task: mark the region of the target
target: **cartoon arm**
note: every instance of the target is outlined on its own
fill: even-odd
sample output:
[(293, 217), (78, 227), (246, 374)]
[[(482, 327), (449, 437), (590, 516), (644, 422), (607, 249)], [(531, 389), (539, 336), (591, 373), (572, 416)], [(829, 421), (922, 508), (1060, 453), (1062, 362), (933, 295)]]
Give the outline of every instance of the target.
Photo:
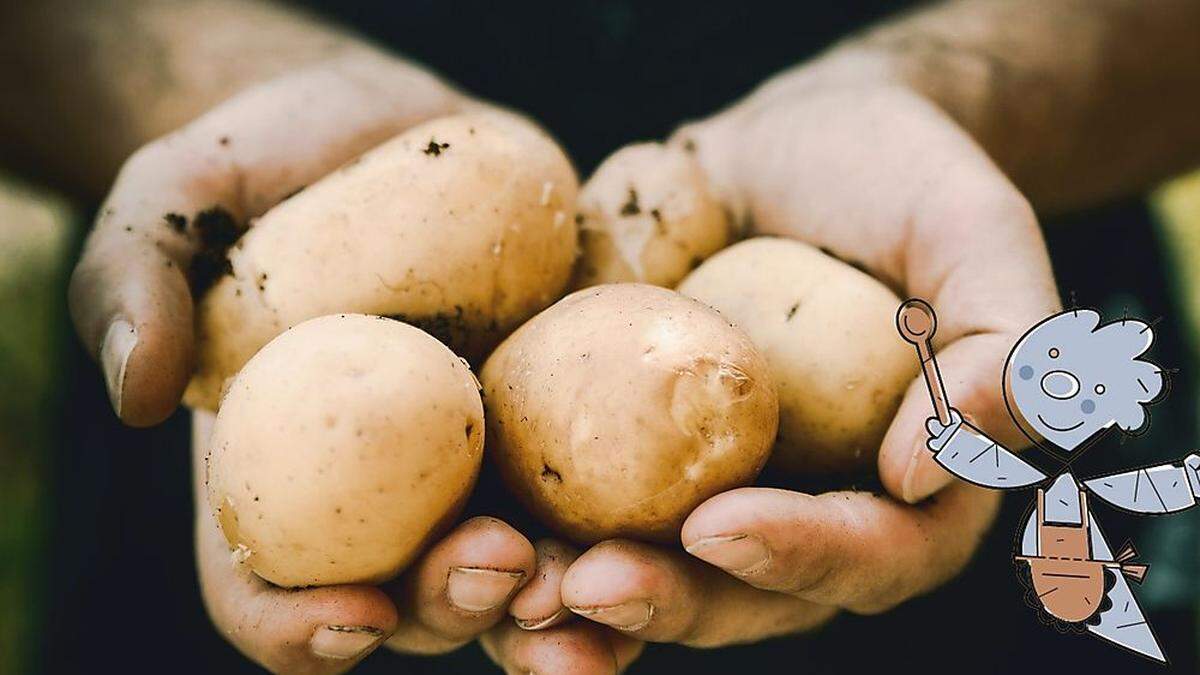
[(1193, 453), (1176, 462), (1113, 474), (1085, 481), (1085, 486), (1099, 498), (1121, 509), (1136, 513), (1147, 514), (1175, 513), (1195, 506), (1200, 493), (1200, 454)]
[(998, 444), (977, 428), (963, 421), (961, 414), (950, 406), (932, 345), (937, 323), (936, 316), (931, 306), (923, 300), (912, 298), (901, 304), (897, 312), (896, 323), (900, 336), (915, 347), (935, 413), (925, 424), (930, 437), (927, 445), (935, 454), (934, 460), (952, 474), (970, 483), (996, 489), (1015, 489), (1044, 481), (1047, 476)]
[(1047, 479), (1046, 475), (1005, 448), (974, 426), (964, 421), (958, 409), (950, 409), (951, 424), (945, 425), (936, 417), (930, 418), (925, 425), (930, 436), (926, 446), (935, 453), (934, 458), (937, 463), (956, 476), (968, 482), (985, 487), (997, 489), (1015, 489), (1039, 483)]

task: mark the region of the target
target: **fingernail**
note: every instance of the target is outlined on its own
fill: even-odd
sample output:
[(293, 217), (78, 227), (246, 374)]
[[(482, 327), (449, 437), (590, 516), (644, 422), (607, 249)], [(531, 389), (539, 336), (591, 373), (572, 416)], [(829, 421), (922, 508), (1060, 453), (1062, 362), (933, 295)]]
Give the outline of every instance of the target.
[(123, 390), (127, 363), (130, 355), (138, 341), (137, 330), (125, 319), (116, 319), (110, 324), (101, 346), (100, 359), (106, 382), (111, 404), (118, 417), (121, 413)]
[[(911, 504), (920, 502), (947, 485), (951, 480), (951, 476), (932, 460), (932, 454), (925, 444), (925, 437), (920, 437), (916, 444), (906, 469), (902, 485), (902, 497), (904, 501)], [(928, 460), (922, 460), (925, 455), (929, 455)]]
[(561, 608), (549, 616), (538, 619), (524, 619), (516, 618), (515, 623), (522, 629), (531, 631), (538, 630), (548, 627), (560, 618), (567, 609)]
[(465, 567), (453, 567), (449, 574), (446, 593), (451, 604), (466, 612), (476, 613), (491, 610), (497, 607), (510, 597), (523, 577), (524, 573)]
[(644, 628), (653, 618), (654, 610), (653, 605), (645, 601), (635, 600), (616, 605), (608, 606), (583, 608), (579, 607), (570, 607), (571, 611), (586, 618), (611, 626), (620, 630), (635, 631)]
[(707, 562), (734, 574), (745, 575), (761, 570), (769, 561), (771, 556), (770, 551), (759, 537), (745, 534), (737, 534), (725, 536), (715, 536), (702, 539), (686, 547), (687, 552)]
[(310, 650), (316, 655), (323, 658), (346, 660), (358, 658), (375, 646), (383, 638), (383, 632), (377, 628), (366, 626), (347, 626), (331, 625), (319, 628), (310, 640)]

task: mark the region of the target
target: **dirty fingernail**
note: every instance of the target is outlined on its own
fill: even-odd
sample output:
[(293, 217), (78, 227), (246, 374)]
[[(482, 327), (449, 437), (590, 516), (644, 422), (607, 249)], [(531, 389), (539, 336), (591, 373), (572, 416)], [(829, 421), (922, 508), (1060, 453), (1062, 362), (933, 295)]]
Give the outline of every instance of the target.
[(515, 619), (515, 623), (522, 629), (531, 631), (538, 630), (548, 627), (555, 623), (558, 619), (562, 617), (566, 610), (565, 608), (561, 608), (547, 617), (532, 619), (523, 619), (519, 618)]
[(761, 569), (769, 562), (770, 552), (763, 541), (757, 536), (742, 534), (724, 536), (715, 536), (702, 539), (686, 547), (688, 553), (732, 573), (742, 575), (751, 574)]
[(581, 616), (613, 627), (621, 630), (636, 631), (648, 625), (653, 616), (654, 610), (652, 605), (646, 601), (636, 600), (610, 606), (580, 608), (572, 607), (571, 611)]
[(316, 655), (323, 658), (346, 660), (354, 659), (363, 655), (376, 645), (384, 636), (381, 630), (367, 626), (342, 626), (332, 625), (319, 628), (310, 640), (310, 650)]
[[(951, 476), (932, 460), (932, 454), (926, 446), (924, 436), (918, 440), (908, 464), (902, 484), (902, 497), (905, 502), (912, 504), (923, 500), (941, 489), (951, 482)], [(922, 458), (926, 455), (930, 455), (927, 460)]]
[(110, 324), (100, 349), (100, 359), (112, 407), (119, 417), (121, 413), (124, 381), (128, 359), (138, 340), (137, 332), (133, 325), (123, 319), (116, 319)]
[(515, 572), (466, 567), (453, 567), (450, 572), (447, 585), (447, 596), (450, 602), (461, 610), (474, 613), (487, 611), (497, 607), (510, 597), (525, 574), (519, 571)]

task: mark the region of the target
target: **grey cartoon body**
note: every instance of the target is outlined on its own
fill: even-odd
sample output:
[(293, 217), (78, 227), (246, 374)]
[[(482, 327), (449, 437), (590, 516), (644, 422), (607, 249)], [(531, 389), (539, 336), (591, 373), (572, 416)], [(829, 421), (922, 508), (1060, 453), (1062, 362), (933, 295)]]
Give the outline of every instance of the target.
[[(1124, 574), (1112, 574), (1112, 587), (1104, 594), (1108, 602), (1102, 604), (1093, 620), (1087, 624), (1087, 631), (1154, 660), (1165, 661), (1164, 654), (1132, 593), (1129, 583)], [(1101, 563), (1117, 563), (1116, 558), (1098, 523), (1082, 500), (1086, 495), (1079, 487), (1074, 477), (1069, 472), (1060, 475), (1044, 494), (1044, 520), (1058, 524), (1081, 527), (1086, 517), (1088, 531), (1089, 559)], [(1036, 511), (1030, 513), (1023, 526), (1019, 546), (1020, 554), (1025, 557), (1036, 558), (1043, 555), (1043, 542), (1039, 536), (1038, 515)], [(1053, 586), (1041, 592), (1056, 593)]]
[[(949, 406), (930, 342), (937, 324), (931, 308), (921, 300), (909, 300), (899, 310), (896, 324), (902, 336), (917, 347), (936, 415), (927, 421), (927, 446), (940, 466), (966, 482), (994, 489), (1014, 489), (1038, 485), (1036, 507), (1025, 521), (1014, 558), (1026, 570), (1039, 607), (1054, 620), (1078, 624), (1094, 635), (1152, 659), (1166, 660), (1129, 587), (1128, 579), (1140, 582), (1149, 567), (1132, 561), (1136, 553), (1130, 544), (1114, 554), (1087, 505), (1089, 494), (1126, 511), (1149, 514), (1173, 513), (1193, 507), (1200, 496), (1200, 455), (1192, 454), (1177, 462), (1123, 472), (1080, 482), (1068, 471), (1053, 479), (990, 437)], [(1151, 326), (1132, 318), (1101, 324), (1098, 312), (1081, 309), (1054, 314), (1027, 331), (1011, 350), (1003, 372), (1004, 397), (1011, 416), (1030, 440), (1075, 455), (1112, 427), (1135, 434), (1148, 424), (1147, 408), (1166, 390), (1162, 369), (1141, 357), (1153, 342)]]

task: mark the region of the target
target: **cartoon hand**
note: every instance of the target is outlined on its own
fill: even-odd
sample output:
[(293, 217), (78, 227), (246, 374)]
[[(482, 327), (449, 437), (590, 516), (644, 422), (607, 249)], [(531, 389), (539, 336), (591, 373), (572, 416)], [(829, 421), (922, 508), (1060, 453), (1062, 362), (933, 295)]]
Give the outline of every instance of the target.
[(926, 419), (926, 429), (930, 437), (926, 444), (929, 449), (934, 452), (941, 450), (948, 441), (960, 427), (962, 423), (962, 417), (957, 409), (951, 408), (951, 416), (952, 420), (950, 425), (943, 425), (936, 416)]

